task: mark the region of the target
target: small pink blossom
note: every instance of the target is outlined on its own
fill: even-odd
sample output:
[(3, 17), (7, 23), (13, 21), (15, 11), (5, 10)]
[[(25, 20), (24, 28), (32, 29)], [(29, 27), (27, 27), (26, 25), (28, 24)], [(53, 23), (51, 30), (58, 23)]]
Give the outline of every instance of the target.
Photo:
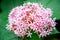
[[(8, 29), (12, 31), (17, 35), (21, 37), (24, 37), (26, 34), (28, 38), (29, 35), (31, 38), (31, 34), (32, 34), (30, 30), (32, 30), (36, 32), (34, 33), (38, 32), (36, 33), (42, 37), (50, 34), (52, 30), (53, 30), (55, 25), (56, 25), (55, 21), (56, 20), (51, 18), (52, 14), (52, 12), (50, 8), (46, 8), (48, 9), (44, 8), (41, 4), (35, 3), (31, 3), (29, 2), (27, 3), (22, 6), (18, 6), (12, 9), (10, 13), (9, 14), (8, 18), (9, 20), (9, 24), (7, 28)], [(28, 32), (28, 33), (27, 34), (27, 32)]]

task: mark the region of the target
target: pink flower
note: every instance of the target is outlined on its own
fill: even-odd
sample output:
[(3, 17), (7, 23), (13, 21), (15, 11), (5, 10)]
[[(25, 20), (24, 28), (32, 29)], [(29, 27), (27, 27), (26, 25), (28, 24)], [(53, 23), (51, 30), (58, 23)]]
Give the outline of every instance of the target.
[[(8, 18), (9, 20), (9, 24), (7, 28), (8, 29), (12, 31), (14, 31), (15, 34), (21, 37), (24, 37), (26, 35), (31, 37), (31, 31), (29, 30), (32, 30), (36, 32), (34, 33), (38, 32), (36, 33), (42, 37), (50, 34), (52, 30), (53, 30), (55, 25), (56, 25), (55, 20), (51, 18), (52, 14), (52, 12), (50, 8), (45, 9), (41, 4), (35, 3), (31, 3), (29, 2), (27, 3), (22, 6), (17, 6), (17, 7), (12, 9), (12, 10), (9, 14)], [(28, 32), (28, 33), (27, 34), (27, 32)]]

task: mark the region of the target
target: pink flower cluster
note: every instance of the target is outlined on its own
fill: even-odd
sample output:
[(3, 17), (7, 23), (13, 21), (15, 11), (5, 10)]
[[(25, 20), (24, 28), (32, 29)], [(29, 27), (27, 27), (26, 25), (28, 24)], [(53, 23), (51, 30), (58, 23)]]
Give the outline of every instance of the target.
[(55, 25), (56, 25), (55, 21), (55, 17), (54, 19), (51, 18), (52, 14), (52, 12), (50, 8), (45, 9), (41, 4), (35, 3), (31, 3), (29, 2), (27, 3), (22, 6), (17, 6), (17, 7), (12, 9), (10, 13), (8, 18), (9, 20), (9, 24), (7, 28), (8, 29), (12, 31), (17, 35), (21, 37), (27, 36), (28, 38), (30, 36), (31, 38), (31, 33), (32, 35), (31, 31), (35, 31), (33, 32), (36, 33), (40, 36), (42, 37), (50, 34), (52, 30), (53, 30)]

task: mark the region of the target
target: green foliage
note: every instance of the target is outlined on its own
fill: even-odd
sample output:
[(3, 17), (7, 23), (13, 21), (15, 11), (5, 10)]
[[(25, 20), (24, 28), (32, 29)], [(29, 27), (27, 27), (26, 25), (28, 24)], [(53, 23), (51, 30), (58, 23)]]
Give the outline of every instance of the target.
[[(19, 6), (22, 5), (23, 3), (26, 3), (26, 2), (37, 2), (37, 3), (41, 3), (44, 7), (48, 7), (51, 8), (53, 12), (53, 17), (56, 17), (57, 19), (60, 19), (60, 16), (59, 15), (60, 15), (60, 0), (2, 0), (2, 2), (1, 2), (1, 9), (2, 9), (2, 12), (0, 13), (0, 40), (21, 40), (21, 38), (17, 37), (14, 33), (6, 29), (6, 26), (5, 26), (8, 23), (8, 15), (12, 8), (16, 7), (16, 6)], [(39, 38), (37, 34), (33, 33), (31, 38), (30, 37), (26, 38), (26, 40), (42, 40), (41, 38)], [(47, 37), (48, 40), (50, 36), (50, 40), (59, 40), (53, 37), (53, 39), (51, 39), (54, 34), (59, 33), (57, 30), (54, 30), (52, 31), (52, 34)], [(44, 39), (44, 38), (43, 39)], [(25, 39), (24, 39), (25, 40)]]

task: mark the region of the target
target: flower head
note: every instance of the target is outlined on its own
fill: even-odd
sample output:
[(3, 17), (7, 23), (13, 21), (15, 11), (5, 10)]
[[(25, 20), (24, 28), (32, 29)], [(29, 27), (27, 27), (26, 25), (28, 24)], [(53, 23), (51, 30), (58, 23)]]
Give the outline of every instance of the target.
[[(42, 37), (50, 34), (52, 30), (53, 30), (55, 25), (56, 25), (55, 20), (54, 20), (51, 18), (52, 14), (52, 12), (50, 8), (46, 8), (48, 9), (44, 8), (41, 4), (35, 3), (31, 3), (29, 2), (27, 3), (22, 6), (18, 6), (14, 8), (13, 8), (9, 14), (8, 18), (9, 20), (9, 24), (7, 28), (12, 31), (14, 31), (14, 33), (21, 37), (22, 35), (22, 37), (26, 35), (28, 36), (32, 36), (29, 34), (31, 34), (31, 30), (32, 30), (38, 33), (38, 35), (42, 36)], [(28, 31), (28, 29), (29, 29), (29, 30)]]

